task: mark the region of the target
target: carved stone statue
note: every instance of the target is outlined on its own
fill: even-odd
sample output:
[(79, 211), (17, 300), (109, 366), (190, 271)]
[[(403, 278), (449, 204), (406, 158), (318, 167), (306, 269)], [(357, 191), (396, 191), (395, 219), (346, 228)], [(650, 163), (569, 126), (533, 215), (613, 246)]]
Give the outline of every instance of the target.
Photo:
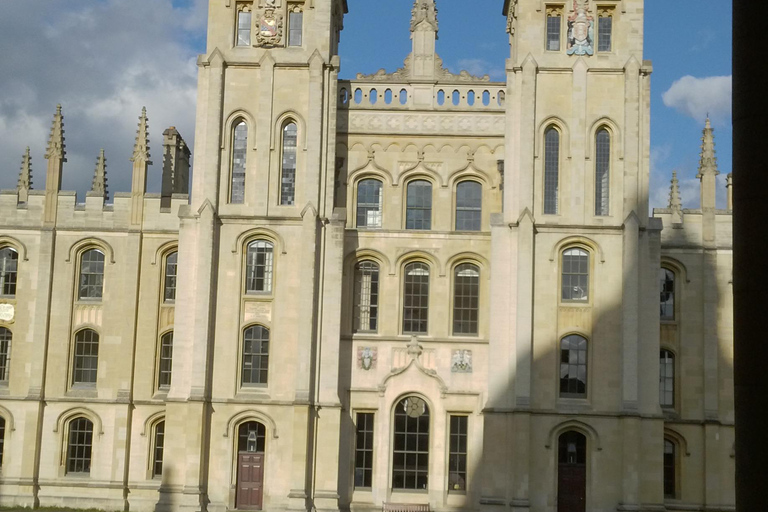
[(588, 12), (587, 0), (574, 0), (574, 13), (568, 20), (567, 51), (567, 55), (593, 55), (594, 51), (593, 47), (594, 35), (594, 19)]

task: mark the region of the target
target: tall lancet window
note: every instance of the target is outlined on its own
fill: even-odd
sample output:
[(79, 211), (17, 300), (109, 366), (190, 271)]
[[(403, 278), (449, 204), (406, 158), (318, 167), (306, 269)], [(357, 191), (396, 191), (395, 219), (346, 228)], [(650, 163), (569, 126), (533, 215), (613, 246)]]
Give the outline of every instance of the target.
[(236, 125), (233, 132), (232, 149), (231, 180), (230, 203), (237, 204), (244, 204), (245, 186), (246, 163), (248, 140), (248, 126), (244, 120), (240, 120)]
[(283, 127), (282, 152), (281, 186), (280, 205), (293, 205), (295, 202), (295, 193), (297, 158), (297, 136), (298, 132), (296, 123), (290, 122)]
[(545, 133), (544, 194), (544, 214), (558, 214), (558, 209), (559, 166), (560, 160), (560, 135), (557, 129), (553, 127), (549, 127)]
[(245, 5), (238, 5), (237, 26), (237, 37), (236, 46), (251, 46), (251, 26), (252, 14), (249, 7)]
[(611, 147), (610, 134), (604, 127), (598, 131), (596, 136), (595, 165), (596, 174), (595, 177), (595, 215), (600, 216), (605, 216), (609, 214), (610, 161)]

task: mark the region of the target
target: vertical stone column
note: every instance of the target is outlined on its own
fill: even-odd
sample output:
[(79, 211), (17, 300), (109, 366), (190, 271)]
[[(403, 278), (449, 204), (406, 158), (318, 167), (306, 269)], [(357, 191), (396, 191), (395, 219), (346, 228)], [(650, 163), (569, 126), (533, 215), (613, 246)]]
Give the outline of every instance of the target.
[(639, 299), (639, 221), (633, 211), (624, 221), (623, 251), (622, 336), (622, 410), (626, 412), (634, 412), (638, 409), (639, 385), (638, 359)]

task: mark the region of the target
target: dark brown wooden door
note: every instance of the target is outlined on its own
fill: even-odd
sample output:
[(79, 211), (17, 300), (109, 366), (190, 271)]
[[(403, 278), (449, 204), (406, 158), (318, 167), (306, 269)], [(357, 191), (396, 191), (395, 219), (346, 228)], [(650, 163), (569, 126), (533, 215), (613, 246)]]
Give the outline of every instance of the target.
[(558, 512), (586, 512), (586, 438), (580, 433), (571, 431), (561, 435), (559, 442), (558, 465)]
[(264, 458), (264, 453), (239, 452), (238, 461), (236, 508), (242, 510), (261, 510), (263, 503)]

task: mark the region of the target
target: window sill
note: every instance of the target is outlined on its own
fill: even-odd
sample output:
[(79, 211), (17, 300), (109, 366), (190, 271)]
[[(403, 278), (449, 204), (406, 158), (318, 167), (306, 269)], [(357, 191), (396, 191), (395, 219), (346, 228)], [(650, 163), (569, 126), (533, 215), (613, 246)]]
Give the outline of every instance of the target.
[(66, 395), (70, 397), (85, 398), (98, 398), (98, 391), (95, 384), (75, 384), (67, 391)]
[(428, 489), (394, 489), (394, 487), (391, 491), (392, 495), (400, 494), (413, 495), (428, 495), (429, 492)]
[(75, 301), (75, 305), (102, 305), (103, 303), (103, 298), (95, 299), (80, 298)]
[(272, 292), (246, 292), (242, 297), (247, 300), (257, 301), (261, 301), (265, 302), (274, 300), (274, 296)]

